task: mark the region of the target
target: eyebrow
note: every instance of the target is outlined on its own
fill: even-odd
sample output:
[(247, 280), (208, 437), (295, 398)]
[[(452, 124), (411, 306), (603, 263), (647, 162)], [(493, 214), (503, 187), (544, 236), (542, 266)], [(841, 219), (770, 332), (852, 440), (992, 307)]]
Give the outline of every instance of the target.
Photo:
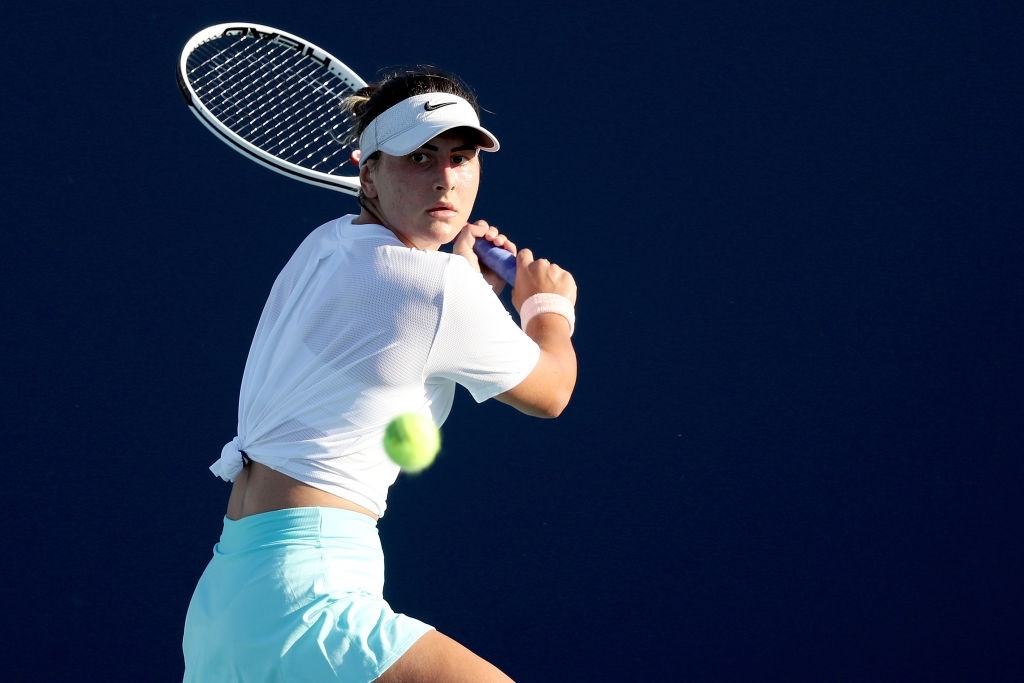
[[(475, 150), (479, 147), (475, 144), (466, 144), (461, 146), (454, 148), (450, 151), (457, 152), (471, 150)], [(426, 149), (430, 151), (437, 151), (440, 149), (436, 146), (432, 145), (428, 143), (425, 143), (419, 147), (422, 149)]]

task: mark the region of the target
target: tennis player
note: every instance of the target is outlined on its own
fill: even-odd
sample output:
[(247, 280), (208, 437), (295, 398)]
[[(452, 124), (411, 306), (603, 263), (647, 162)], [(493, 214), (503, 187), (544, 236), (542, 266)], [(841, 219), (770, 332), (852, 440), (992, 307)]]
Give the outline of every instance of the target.
[[(205, 683), (299, 681), (488, 683), (512, 680), (495, 666), (426, 623), (394, 611), (383, 597), (384, 561), (377, 526), (399, 469), (382, 452), (385, 425), (398, 414), (416, 410), (444, 423), (460, 384), (479, 402), (494, 398), (532, 416), (556, 417), (565, 409), (575, 386), (578, 365), (571, 340), (577, 287), (571, 273), (517, 246), (486, 221), (468, 222), (480, 187), (481, 153), (498, 151), (498, 138), (481, 126), (476, 98), (457, 78), (426, 68), (391, 75), (349, 99), (360, 151), (361, 213), (332, 220), (309, 234), (276, 279), (256, 330), (242, 378), (237, 433), (210, 470), (233, 484), (219, 541), (190, 601), (184, 632), (185, 681)], [(517, 254), (517, 277), (510, 298), (521, 320), (517, 324), (498, 297), (504, 282), (476, 259), (472, 247), (478, 236)]]

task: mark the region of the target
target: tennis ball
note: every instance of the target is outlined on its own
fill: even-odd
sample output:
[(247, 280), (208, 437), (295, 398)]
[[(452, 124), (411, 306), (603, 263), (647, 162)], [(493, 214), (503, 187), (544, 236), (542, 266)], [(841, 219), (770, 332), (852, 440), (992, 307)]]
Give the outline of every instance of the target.
[(387, 455), (407, 473), (419, 473), (432, 464), (440, 450), (441, 440), (440, 432), (432, 420), (428, 416), (411, 412), (396, 416), (387, 426), (384, 434), (383, 443)]

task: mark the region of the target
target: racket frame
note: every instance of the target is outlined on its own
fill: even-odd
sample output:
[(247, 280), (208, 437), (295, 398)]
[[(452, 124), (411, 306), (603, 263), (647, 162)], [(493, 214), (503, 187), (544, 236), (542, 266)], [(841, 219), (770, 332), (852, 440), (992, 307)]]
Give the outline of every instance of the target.
[(177, 80), (180, 91), (190, 109), (203, 125), (230, 147), (267, 168), (297, 180), (350, 195), (358, 195), (360, 187), (358, 176), (342, 176), (309, 169), (279, 158), (251, 143), (220, 121), (204, 103), (201, 96), (194, 88), (188, 77), (188, 60), (198, 47), (215, 39), (231, 36), (245, 37), (276, 43), (295, 50), (302, 57), (318, 63), (355, 92), (367, 84), (350, 68), (330, 53), (315, 45), (290, 33), (264, 25), (244, 22), (233, 22), (214, 25), (204, 29), (189, 39), (182, 51), (177, 67)]
[[(232, 22), (209, 26), (191, 37), (184, 46), (177, 67), (177, 80), (179, 89), (191, 111), (207, 129), (233, 149), (263, 166), (293, 179), (357, 197), (361, 188), (358, 176), (345, 176), (313, 170), (280, 158), (250, 142), (222, 122), (205, 104), (188, 77), (188, 59), (202, 44), (228, 36), (246, 37), (273, 42), (294, 50), (303, 57), (321, 65), (353, 91), (366, 86), (366, 82), (340, 60), (327, 51), (293, 34), (264, 25), (246, 22)], [(474, 251), (484, 264), (499, 274), (508, 284), (515, 285), (516, 259), (510, 252), (493, 246), (485, 238), (478, 238), (474, 246)]]

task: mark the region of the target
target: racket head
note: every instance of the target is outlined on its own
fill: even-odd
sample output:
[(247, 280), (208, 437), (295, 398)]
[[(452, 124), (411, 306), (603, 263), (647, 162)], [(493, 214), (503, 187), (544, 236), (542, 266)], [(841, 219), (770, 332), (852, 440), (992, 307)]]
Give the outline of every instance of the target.
[(327, 51), (290, 33), (260, 24), (236, 22), (213, 25), (195, 34), (184, 46), (176, 69), (179, 88), (191, 110), (206, 127), (229, 146), (266, 167), (290, 177), (322, 187), (354, 195), (359, 193), (358, 168), (352, 165), (352, 148), (344, 143), (355, 120), (341, 106), (342, 99), (367, 85), (355, 72)]

